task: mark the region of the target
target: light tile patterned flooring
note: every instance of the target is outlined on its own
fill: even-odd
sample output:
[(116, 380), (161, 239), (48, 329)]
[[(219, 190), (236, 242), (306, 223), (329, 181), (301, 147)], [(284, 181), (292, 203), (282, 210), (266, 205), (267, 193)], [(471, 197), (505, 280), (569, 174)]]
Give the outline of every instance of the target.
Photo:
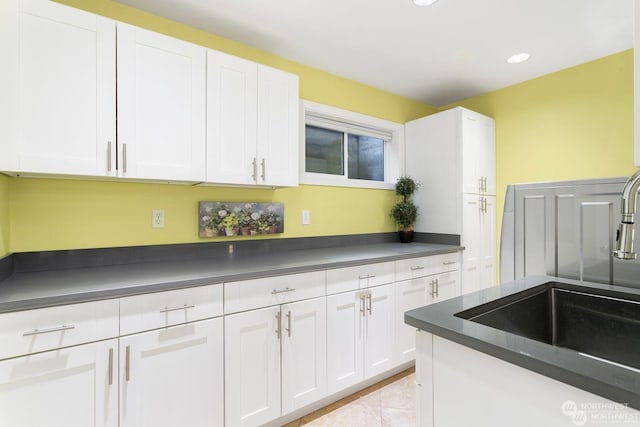
[(302, 426), (317, 427), (416, 427), (415, 382), (415, 372), (412, 368), (345, 398), (328, 406), (286, 425), (285, 427), (298, 427)]

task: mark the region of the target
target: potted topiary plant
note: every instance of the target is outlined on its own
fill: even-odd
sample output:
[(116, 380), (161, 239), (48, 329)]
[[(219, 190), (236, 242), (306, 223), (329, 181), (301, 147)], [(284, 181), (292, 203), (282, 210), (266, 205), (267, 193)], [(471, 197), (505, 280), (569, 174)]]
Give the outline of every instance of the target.
[(418, 208), (412, 201), (410, 197), (416, 190), (417, 185), (410, 177), (402, 177), (397, 180), (395, 188), (396, 195), (401, 196), (403, 199), (394, 205), (390, 212), (390, 217), (395, 221), (399, 228), (398, 234), (401, 243), (409, 243), (413, 241), (413, 226), (416, 220)]

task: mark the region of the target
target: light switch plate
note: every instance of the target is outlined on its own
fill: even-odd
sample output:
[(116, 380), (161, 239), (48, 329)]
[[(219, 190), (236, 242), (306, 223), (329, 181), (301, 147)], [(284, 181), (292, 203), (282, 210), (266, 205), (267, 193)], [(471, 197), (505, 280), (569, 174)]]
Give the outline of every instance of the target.
[(310, 211), (308, 210), (303, 210), (302, 213), (302, 225), (309, 225), (310, 223)]

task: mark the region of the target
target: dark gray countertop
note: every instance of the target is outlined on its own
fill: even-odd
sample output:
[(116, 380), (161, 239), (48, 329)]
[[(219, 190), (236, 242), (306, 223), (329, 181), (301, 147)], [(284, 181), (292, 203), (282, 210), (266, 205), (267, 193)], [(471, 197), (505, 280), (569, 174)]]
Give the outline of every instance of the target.
[(574, 386), (619, 403), (627, 404), (636, 409), (640, 409), (640, 370), (617, 365), (593, 359), (579, 352), (526, 338), (454, 316), (461, 311), (549, 282), (553, 282), (598, 289), (610, 292), (617, 291), (640, 296), (640, 290), (636, 289), (550, 277), (530, 277), (406, 312), (404, 321), (410, 325), (546, 376)]
[(364, 246), (346, 246), (334, 248), (310, 249), (255, 255), (232, 255), (189, 261), (155, 262), (62, 270), (15, 273), (0, 283), (0, 313), (141, 294), (232, 281), (334, 268), (454, 252), (462, 250), (461, 246), (420, 243), (403, 244), (397, 243), (381, 243)]

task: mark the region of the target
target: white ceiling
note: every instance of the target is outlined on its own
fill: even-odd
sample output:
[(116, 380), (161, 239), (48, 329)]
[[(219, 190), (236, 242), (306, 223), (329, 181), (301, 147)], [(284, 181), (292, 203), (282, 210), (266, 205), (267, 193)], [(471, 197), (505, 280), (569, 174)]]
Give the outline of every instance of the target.
[[(223, 36), (306, 65), (438, 107), (631, 48), (633, 44), (633, 0), (440, 0), (430, 7), (417, 7), (409, 0), (117, 0), (122, 3)], [(505, 63), (507, 56), (523, 51), (531, 53), (530, 61), (515, 65)]]

